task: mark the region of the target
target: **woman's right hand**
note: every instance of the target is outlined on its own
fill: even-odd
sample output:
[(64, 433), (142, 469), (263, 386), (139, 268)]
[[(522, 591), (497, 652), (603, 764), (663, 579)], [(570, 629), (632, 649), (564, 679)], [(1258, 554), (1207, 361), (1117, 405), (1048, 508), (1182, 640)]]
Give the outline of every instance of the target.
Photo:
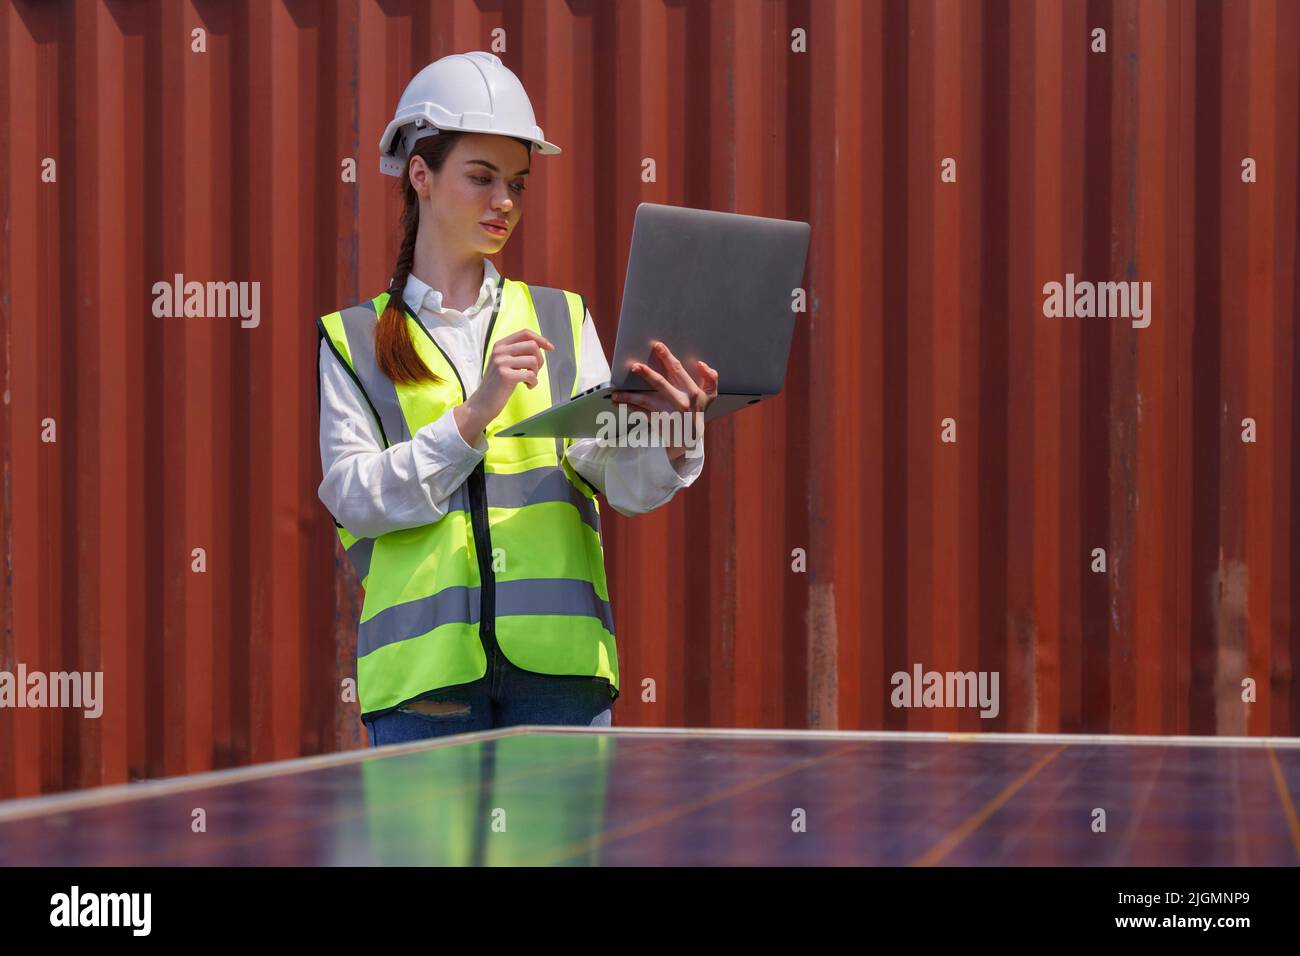
[(553, 351), (555, 346), (541, 335), (528, 329), (522, 329), (500, 340), (494, 347), (487, 363), (482, 382), (469, 400), (453, 409), (457, 425), (466, 444), (473, 445), (486, 428), (500, 413), (521, 381), (530, 388), (536, 387), (543, 360), (542, 350)]

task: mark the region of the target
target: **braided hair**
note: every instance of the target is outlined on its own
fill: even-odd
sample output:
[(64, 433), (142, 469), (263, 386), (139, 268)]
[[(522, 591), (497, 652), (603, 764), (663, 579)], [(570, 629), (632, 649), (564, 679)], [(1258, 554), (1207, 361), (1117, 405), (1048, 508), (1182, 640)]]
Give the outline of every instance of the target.
[[(377, 323), (375, 335), (375, 354), (379, 369), (393, 381), (400, 384), (439, 383), (443, 380), (429, 369), (417, 352), (411, 340), (405, 312), (402, 307), (402, 298), (406, 283), (412, 269), (419, 226), (419, 197), (407, 174), (400, 177), (398, 186), (403, 196), (402, 230), (403, 237), (389, 289), (388, 305)], [(466, 133), (455, 131), (442, 131), (437, 135), (425, 137), (416, 142), (408, 158), (408, 174), (410, 158), (419, 155), (432, 172), (440, 172), (455, 144)], [(532, 142), (515, 137), (521, 145), (531, 150)]]
[[(403, 236), (390, 286), (388, 303), (375, 328), (375, 354), (378, 367), (393, 381), (400, 384), (439, 383), (443, 380), (429, 369), (417, 352), (411, 340), (402, 299), (407, 280), (412, 270), (419, 223), (419, 197), (408, 175), (402, 175), (398, 184), (404, 202), (401, 220)], [(452, 131), (418, 140), (408, 158), (408, 170), (410, 158), (419, 155), (432, 172), (440, 172), (456, 141), (465, 134)]]

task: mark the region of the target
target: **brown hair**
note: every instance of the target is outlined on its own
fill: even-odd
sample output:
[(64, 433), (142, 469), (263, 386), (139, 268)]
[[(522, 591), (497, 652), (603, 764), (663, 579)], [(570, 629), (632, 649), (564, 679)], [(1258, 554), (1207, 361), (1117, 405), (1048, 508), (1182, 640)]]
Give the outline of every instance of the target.
[[(410, 181), (409, 172), (410, 158), (419, 155), (432, 172), (440, 173), (455, 143), (466, 133), (455, 131), (446, 131), (417, 140), (407, 161), (407, 167), (397, 184), (404, 201), (402, 220), (403, 237), (389, 289), (389, 303), (380, 317), (375, 330), (375, 355), (378, 366), (393, 382), (401, 384), (438, 383), (443, 380), (429, 369), (417, 352), (411, 340), (402, 298), (406, 283), (412, 269), (419, 224), (419, 197)], [(528, 140), (515, 139), (531, 151), (532, 145)]]

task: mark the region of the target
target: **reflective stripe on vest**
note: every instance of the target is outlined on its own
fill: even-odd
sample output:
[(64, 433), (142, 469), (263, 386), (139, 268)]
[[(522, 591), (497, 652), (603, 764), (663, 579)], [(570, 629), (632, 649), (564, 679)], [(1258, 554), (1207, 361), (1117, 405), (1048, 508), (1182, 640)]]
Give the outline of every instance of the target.
[(410, 440), (411, 434), (398, 402), (396, 393), (374, 361), (374, 336), (377, 320), (375, 311), (376, 303), (372, 301), (355, 306), (339, 314), (346, 334), (354, 369), (365, 392), (380, 415), (384, 434), (389, 445)]
[[(545, 674), (585, 676), (608, 681), (617, 697), (617, 655), (605, 571), (598, 505), (593, 492), (563, 456), (569, 442), (559, 438), (496, 438), (498, 432), (576, 393), (585, 302), (577, 294), (501, 279), (482, 361), (498, 341), (524, 327), (540, 332), (556, 346), (545, 354), (536, 388), (517, 387), (501, 413), (487, 426), (488, 452), (479, 467), (450, 497), (444, 517), (431, 524), (360, 540), (340, 526), (338, 533), (363, 583), (365, 598), (358, 627), (358, 692), (363, 718), (376, 715), (438, 688), (480, 680), (495, 649), (521, 669)], [(404, 301), (398, 300), (416, 351), (441, 382), (396, 386), (377, 366), (374, 356), (374, 326), (388, 304), (388, 292), (372, 300), (321, 318), (317, 327), (362, 391), (387, 446), (405, 440), (467, 398), (454, 366)]]

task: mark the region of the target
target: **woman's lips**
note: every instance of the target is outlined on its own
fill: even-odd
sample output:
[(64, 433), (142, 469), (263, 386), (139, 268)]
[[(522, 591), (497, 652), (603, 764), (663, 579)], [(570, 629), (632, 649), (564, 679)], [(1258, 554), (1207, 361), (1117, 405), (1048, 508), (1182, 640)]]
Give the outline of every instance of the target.
[(479, 223), (494, 236), (505, 236), (508, 230), (505, 227), (494, 225), (487, 223)]

